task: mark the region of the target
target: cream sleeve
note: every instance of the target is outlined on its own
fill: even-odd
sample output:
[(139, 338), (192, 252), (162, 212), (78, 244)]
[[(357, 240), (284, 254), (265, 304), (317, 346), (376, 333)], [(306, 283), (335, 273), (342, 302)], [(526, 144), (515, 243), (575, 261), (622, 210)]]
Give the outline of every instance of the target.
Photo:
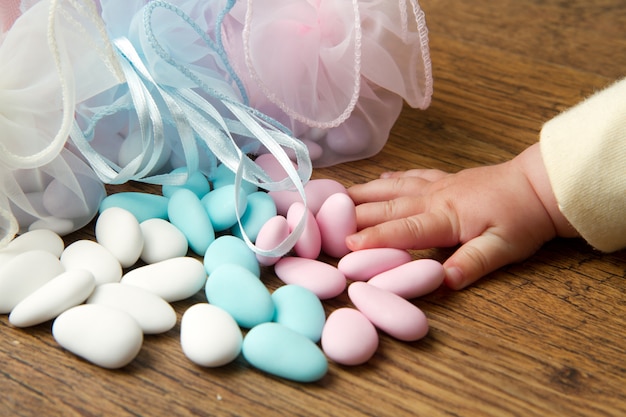
[(626, 247), (626, 79), (623, 79), (549, 121), (543, 126), (540, 137), (541, 152), (551, 184), (561, 211), (571, 224), (589, 244), (604, 252), (611, 252)]

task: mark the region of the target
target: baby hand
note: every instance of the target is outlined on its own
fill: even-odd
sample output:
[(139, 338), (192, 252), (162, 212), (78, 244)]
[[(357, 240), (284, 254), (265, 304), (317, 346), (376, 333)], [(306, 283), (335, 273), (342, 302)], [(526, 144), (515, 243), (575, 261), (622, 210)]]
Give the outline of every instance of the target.
[[(558, 211), (537, 147), (529, 149), (513, 160), (497, 165), (468, 169), (452, 174), (436, 170), (416, 170), (383, 174), (380, 179), (351, 187), (348, 191), (357, 206), (356, 210), (359, 232), (346, 238), (346, 243), (351, 250), (379, 247), (393, 247), (407, 249), (460, 246), (444, 264), (446, 285), (454, 289), (460, 289), (502, 266), (528, 258), (547, 241), (559, 235), (576, 235)], [(538, 162), (543, 172), (536, 172)], [(551, 205), (548, 210), (543, 203)]]

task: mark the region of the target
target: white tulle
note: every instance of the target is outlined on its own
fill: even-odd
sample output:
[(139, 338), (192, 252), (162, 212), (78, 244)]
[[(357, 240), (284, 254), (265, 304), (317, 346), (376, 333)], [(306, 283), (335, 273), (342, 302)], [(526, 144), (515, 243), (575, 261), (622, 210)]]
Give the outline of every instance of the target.
[[(0, 175), (2, 186), (0, 190), (0, 215), (2, 219), (0, 244), (6, 244), (18, 230), (24, 231), (34, 223), (43, 220), (59, 224), (64, 219), (72, 224), (65, 232), (82, 227), (92, 218), (104, 193), (104, 188), (89, 167), (70, 150), (65, 147), (74, 116), (76, 103), (93, 96), (120, 82), (119, 75), (115, 71), (106, 33), (92, 2), (80, 3), (57, 1), (26, 2), (22, 3), (8, 1), (0, 11), (3, 34), (0, 47)], [(55, 209), (61, 204), (55, 204), (51, 199), (77, 204), (69, 219), (58, 218), (63, 212)], [(54, 181), (54, 188), (63, 190), (58, 196), (45, 191)]]

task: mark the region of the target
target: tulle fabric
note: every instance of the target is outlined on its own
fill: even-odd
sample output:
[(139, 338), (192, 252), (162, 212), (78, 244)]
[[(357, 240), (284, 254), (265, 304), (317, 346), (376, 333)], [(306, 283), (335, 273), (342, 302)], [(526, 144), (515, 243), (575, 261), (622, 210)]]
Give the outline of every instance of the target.
[(74, 115), (75, 103), (98, 93), (119, 82), (106, 56), (106, 40), (86, 15), (84, 10), (68, 4), (53, 10), (49, 1), (20, 3), (12, 1), (3, 4), (0, 14), (3, 33), (0, 48), (0, 246), (6, 244), (16, 233), (25, 231), (30, 227), (49, 227), (66, 234), (83, 226), (96, 214), (98, 204), (104, 194), (104, 187), (86, 163), (65, 146)]
[[(305, 146), (290, 135), (286, 127), (247, 105), (246, 93), (232, 68), (220, 41), (220, 21), (230, 8), (230, 1), (203, 2), (183, 0), (173, 2), (108, 0), (100, 2), (101, 14), (109, 32), (109, 36), (119, 53), (127, 83), (78, 105), (78, 123), (82, 131), (71, 137), (103, 180), (113, 184), (133, 180), (160, 183), (180, 180), (166, 174), (175, 167), (185, 166), (191, 171), (198, 169), (210, 176), (217, 163), (224, 163), (235, 172), (242, 163), (242, 178), (268, 189), (287, 186), (291, 182), (305, 182), (310, 175), (310, 164)], [(276, 184), (248, 157), (261, 147), (271, 147), (286, 166), (289, 162), (284, 147), (294, 154), (298, 167), (284, 183)], [(130, 148), (138, 149), (136, 154), (127, 155)], [(106, 151), (112, 158), (102, 158)], [(117, 143), (119, 150), (111, 150)]]
[[(304, 194), (303, 186), (310, 176), (312, 165), (321, 167), (372, 156), (383, 147), (405, 101), (416, 109), (429, 106), (432, 87), (426, 25), (417, 0), (262, 0), (175, 0), (168, 2), (157, 0), (4, 0), (0, 8), (0, 241), (0, 247), (16, 233), (47, 222), (74, 231), (93, 218), (104, 192), (103, 183), (118, 184), (133, 180), (159, 184), (184, 182), (186, 174), (169, 174), (174, 168), (185, 166), (189, 174), (198, 169), (210, 177), (217, 164), (224, 164), (237, 174), (237, 181), (248, 180), (267, 190), (291, 188)], [(253, 162), (255, 154), (271, 152), (288, 171), (287, 179), (276, 182)], [(273, 253), (285, 252), (296, 237), (292, 237)], [(73, 201), (73, 209), (62, 210), (61, 198)]]
[[(95, 213), (104, 193), (103, 183), (118, 184), (133, 180), (162, 184), (180, 184), (198, 168), (210, 173), (219, 160), (237, 174), (236, 181), (248, 180), (269, 190), (292, 188), (304, 195), (303, 186), (312, 173), (306, 147), (290, 135), (287, 128), (245, 104), (243, 86), (229, 76), (234, 76), (223, 50), (214, 38), (216, 13), (224, 13), (228, 5), (212, 2), (213, 9), (203, 6), (201, 2), (177, 2), (188, 10), (169, 3), (133, 1), (42, 0), (12, 21), (0, 48), (0, 112), (2, 188), (0, 192), (0, 244), (5, 244), (18, 232), (45, 224), (54, 225), (64, 234), (82, 227)], [(288, 178), (276, 182), (249, 158), (261, 144), (272, 152), (287, 169)], [(293, 243), (295, 235), (274, 250), (284, 254)], [(169, 174), (176, 166), (186, 166), (187, 173)], [(284, 149), (295, 157), (297, 168), (293, 167)], [(205, 14), (205, 19), (193, 20), (189, 14)], [(66, 201), (73, 209), (60, 210)]]
[(83, 15), (83, 11), (69, 6), (56, 9), (53, 22), (49, 20), (50, 6), (48, 1), (41, 1), (18, 19), (7, 34), (0, 48), (0, 119), (3, 137), (0, 143), (0, 161), (6, 166), (18, 168), (32, 168), (48, 162), (56, 156), (65, 144), (74, 115), (75, 104), (93, 96), (121, 82), (113, 67), (115, 61), (112, 56), (102, 59), (107, 54), (111, 55), (105, 33), (98, 33), (98, 29)]
[(363, 158), (376, 154), (386, 142), (390, 130), (401, 110), (403, 100), (413, 107), (424, 109), (429, 105), (432, 92), (432, 78), (425, 19), (417, 1), (361, 0), (297, 0), (286, 2), (279, 0), (239, 1), (226, 19), (224, 27), (226, 47), (239, 76), (244, 80), (252, 105), (290, 127), (296, 136), (309, 144), (314, 165), (320, 167)]
[(0, 3), (0, 34), (7, 32), (11, 27), (16, 19), (21, 15), (20, 5), (21, 1), (19, 0), (6, 0)]

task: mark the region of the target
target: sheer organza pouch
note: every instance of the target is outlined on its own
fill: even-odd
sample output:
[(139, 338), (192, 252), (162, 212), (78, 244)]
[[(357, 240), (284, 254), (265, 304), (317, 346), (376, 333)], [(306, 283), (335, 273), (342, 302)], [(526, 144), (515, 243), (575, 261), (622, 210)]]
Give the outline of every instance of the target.
[[(294, 137), (288, 128), (250, 105), (242, 82), (233, 69), (222, 42), (222, 23), (235, 3), (231, 1), (204, 1), (180, 0), (176, 2), (104, 0), (100, 2), (102, 17), (119, 59), (126, 82), (77, 105), (76, 125), (70, 134), (71, 140), (105, 183), (117, 184), (132, 180), (158, 184), (173, 184), (182, 182), (198, 169), (212, 181), (217, 165), (226, 165), (235, 175), (235, 201), (239, 199), (240, 185), (244, 180), (268, 191), (292, 189), (305, 198), (304, 185), (311, 175), (312, 166), (306, 145)], [(305, 224), (304, 215), (291, 234), (274, 248), (260, 249), (242, 232), (244, 240), (258, 254), (268, 256), (284, 255), (293, 247)], [(282, 179), (274, 179), (253, 161), (260, 149), (272, 153), (288, 175)]]
[(64, 234), (82, 227), (92, 219), (105, 192), (104, 187), (87, 163), (73, 150), (65, 146), (70, 127), (73, 122), (75, 102), (96, 94), (118, 81), (108, 65), (104, 30), (87, 17), (90, 13), (73, 7), (51, 8), (48, 1), (34, 4), (6, 1), (0, 10), (0, 23), (2, 30), (0, 53), (0, 245), (4, 245), (17, 233), (31, 228), (46, 227)]
[[(146, 61), (149, 71), (161, 82), (166, 80), (173, 85), (187, 78), (180, 69), (190, 70), (215, 88), (277, 122), (306, 145), (313, 166), (322, 167), (373, 156), (384, 146), (405, 101), (412, 107), (423, 109), (429, 106), (432, 93), (432, 77), (425, 19), (417, 0), (294, 0), (290, 1), (272, 0), (218, 0), (206, 2), (195, 0), (174, 0), (169, 3), (161, 2), (102, 0), (103, 17), (114, 37), (122, 34), (128, 37)], [(269, 152), (264, 146), (252, 145), (244, 149), (253, 153)], [(193, 79), (193, 89), (206, 97), (206, 89)], [(156, 50), (161, 48), (169, 54), (167, 60)], [(197, 36), (200, 29), (211, 42)]]
[(405, 101), (412, 107), (423, 109), (429, 106), (432, 93), (432, 78), (425, 17), (416, 0), (242, 0), (237, 3), (224, 21), (224, 42), (232, 62), (250, 97), (250, 104), (289, 127), (297, 137), (307, 143), (314, 166), (320, 167), (373, 156), (383, 147)]

